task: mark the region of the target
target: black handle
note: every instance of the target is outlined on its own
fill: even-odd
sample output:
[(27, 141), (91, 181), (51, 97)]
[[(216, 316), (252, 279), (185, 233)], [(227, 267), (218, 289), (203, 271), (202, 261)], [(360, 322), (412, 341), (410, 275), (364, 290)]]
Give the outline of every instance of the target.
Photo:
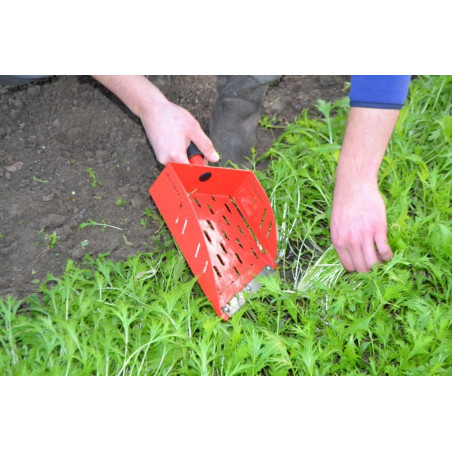
[(204, 159), (204, 155), (203, 154), (192, 141), (190, 144), (187, 150), (187, 155), (189, 160), (191, 158), (194, 156), (199, 155), (203, 157)]

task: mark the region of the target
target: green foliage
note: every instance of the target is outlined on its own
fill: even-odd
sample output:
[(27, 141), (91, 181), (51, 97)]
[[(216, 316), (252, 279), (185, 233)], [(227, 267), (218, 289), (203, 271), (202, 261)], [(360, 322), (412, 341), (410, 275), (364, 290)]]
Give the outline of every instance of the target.
[(103, 186), (102, 185), (102, 183), (98, 180), (94, 170), (91, 168), (87, 168), (86, 171), (90, 177), (91, 179), (91, 186), (94, 188)]
[(59, 238), (55, 231), (53, 233), (45, 235), (45, 240), (47, 244), (48, 247), (52, 249), (53, 248), (58, 244)]
[(115, 205), (119, 207), (122, 207), (126, 205), (127, 204), (126, 200), (123, 200), (125, 199), (119, 197), (116, 201)]
[[(328, 223), (332, 200), (335, 170), (347, 117), (348, 99), (331, 104), (319, 101), (320, 119), (311, 119), (305, 110), (262, 158), (268, 163), (266, 171), (256, 173), (270, 197), (278, 222), (279, 275), (266, 280), (258, 294), (248, 299), (243, 309), (226, 323), (217, 318), (161, 220), (148, 209), (145, 216), (160, 225), (153, 252), (132, 257), (125, 262), (113, 262), (104, 258), (90, 259), (79, 266), (68, 260), (66, 271), (59, 279), (49, 274), (37, 293), (23, 300), (8, 297), (0, 301), (0, 367), (2, 375), (452, 375), (451, 258), (452, 254), (451, 207), (451, 122), (452, 77), (448, 76), (422, 76), (412, 82), (409, 99), (401, 114), (380, 171), (380, 188), (386, 200), (390, 243), (395, 253), (392, 261), (365, 274), (347, 274), (342, 268), (330, 241)], [(90, 221), (82, 226), (107, 226)]]
[(279, 123), (279, 119), (278, 119), (275, 114), (271, 119), (267, 116), (262, 117), (259, 121), (259, 126), (266, 129), (283, 129), (286, 127), (281, 125), (276, 125)]
[(124, 229), (115, 226), (104, 223), (95, 222), (94, 220), (90, 219), (89, 218), (88, 222), (81, 223), (78, 227), (80, 228), (78, 229), (83, 229), (86, 227), (91, 226), (95, 226), (102, 227), (100, 228), (104, 231), (106, 227), (108, 227), (119, 230), (123, 230)]

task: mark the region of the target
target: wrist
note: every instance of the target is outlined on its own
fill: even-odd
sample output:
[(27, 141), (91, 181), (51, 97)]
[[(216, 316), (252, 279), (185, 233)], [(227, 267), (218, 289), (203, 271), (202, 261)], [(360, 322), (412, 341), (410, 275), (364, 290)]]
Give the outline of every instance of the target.
[(136, 96), (134, 108), (132, 110), (140, 119), (151, 116), (158, 116), (162, 108), (170, 102), (168, 100), (158, 88), (146, 79), (144, 77), (144, 82)]
[(378, 172), (380, 167), (381, 161), (380, 159), (371, 159), (363, 158), (364, 156), (358, 153), (349, 153), (345, 148), (341, 153), (338, 163), (336, 175), (336, 183), (340, 183), (348, 185), (356, 185), (361, 186), (363, 185), (378, 186)]

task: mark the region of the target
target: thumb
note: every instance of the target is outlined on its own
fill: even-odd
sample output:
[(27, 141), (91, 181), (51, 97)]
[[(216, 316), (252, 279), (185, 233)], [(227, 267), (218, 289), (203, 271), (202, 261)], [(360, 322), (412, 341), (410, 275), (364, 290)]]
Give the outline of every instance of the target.
[(191, 138), (193, 142), (203, 154), (205, 158), (209, 161), (214, 163), (219, 161), (219, 155), (216, 151), (211, 140), (207, 137), (199, 126)]

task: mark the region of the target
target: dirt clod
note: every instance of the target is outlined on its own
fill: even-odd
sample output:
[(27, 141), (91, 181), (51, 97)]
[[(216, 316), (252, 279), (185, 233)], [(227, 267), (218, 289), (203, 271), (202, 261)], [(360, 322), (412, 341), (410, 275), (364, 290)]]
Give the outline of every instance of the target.
[(23, 162), (17, 162), (12, 165), (4, 167), (6, 171), (14, 173), (15, 172), (19, 171), (23, 166)]

